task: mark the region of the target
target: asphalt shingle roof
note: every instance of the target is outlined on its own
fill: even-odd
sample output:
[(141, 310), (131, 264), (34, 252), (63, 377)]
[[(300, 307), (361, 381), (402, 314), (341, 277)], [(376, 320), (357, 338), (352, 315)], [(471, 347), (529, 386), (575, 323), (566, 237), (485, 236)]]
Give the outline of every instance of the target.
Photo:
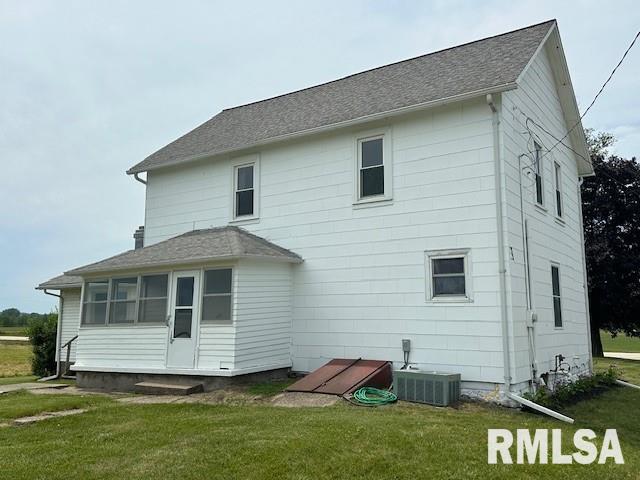
[(67, 288), (71, 288), (80, 287), (83, 282), (82, 277), (63, 274), (48, 280), (40, 284), (36, 288), (41, 290), (48, 289), (59, 290)]
[(493, 89), (499, 90), (513, 84), (525, 67), (555, 22), (553, 20), (507, 33), (373, 69), (330, 82), (272, 98), (225, 110), (193, 130), (152, 154), (129, 170), (131, 174), (267, 143), (287, 135), (295, 134), (404, 108)]
[(101, 261), (77, 268), (65, 273), (69, 275), (81, 275), (114, 271), (119, 270), (126, 270), (167, 265), (194, 264), (225, 259), (254, 258), (285, 261), (292, 263), (302, 263), (302, 258), (293, 252), (278, 246), (241, 228), (233, 226), (216, 228), (195, 230), (149, 246), (128, 251)]

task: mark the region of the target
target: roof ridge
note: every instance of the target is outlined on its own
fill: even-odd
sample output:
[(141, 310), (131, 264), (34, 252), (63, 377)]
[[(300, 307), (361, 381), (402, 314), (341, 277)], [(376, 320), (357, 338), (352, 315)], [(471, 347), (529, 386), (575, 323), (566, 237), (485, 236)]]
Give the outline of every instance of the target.
[(521, 31), (537, 27), (549, 23), (557, 23), (557, 19), (551, 19), (545, 21), (519, 28), (506, 32), (481, 38), (461, 44), (452, 46), (424, 54), (400, 60), (383, 65), (375, 67), (351, 74), (339, 78), (289, 92), (231, 107), (225, 108), (211, 118), (211, 119), (225, 112), (277, 99), (334, 83), (377, 70), (415, 60), (433, 55), (467, 46), (484, 41), (512, 34)]

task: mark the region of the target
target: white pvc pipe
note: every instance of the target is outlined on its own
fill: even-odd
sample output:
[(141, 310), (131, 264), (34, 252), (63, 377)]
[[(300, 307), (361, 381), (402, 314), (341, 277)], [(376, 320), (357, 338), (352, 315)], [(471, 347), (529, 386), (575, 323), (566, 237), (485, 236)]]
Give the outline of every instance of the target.
[(640, 386), (633, 384), (620, 380), (616, 380), (616, 383), (623, 386), (638, 389), (640, 389)]
[(574, 423), (574, 419), (571, 418), (557, 412), (548, 408), (531, 401), (512, 393), (509, 393), (509, 397), (518, 402), (528, 407), (545, 414), (562, 421), (572, 424)]

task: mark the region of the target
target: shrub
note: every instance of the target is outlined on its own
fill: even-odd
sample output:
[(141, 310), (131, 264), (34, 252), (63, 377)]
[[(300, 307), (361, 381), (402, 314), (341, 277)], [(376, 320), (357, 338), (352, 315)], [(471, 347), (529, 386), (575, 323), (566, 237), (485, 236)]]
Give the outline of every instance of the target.
[(42, 377), (54, 374), (56, 370), (55, 354), (56, 350), (57, 324), (57, 314), (49, 314), (38, 318), (32, 319), (28, 326), (27, 331), (33, 349), (32, 370), (33, 374)]
[(580, 378), (572, 382), (557, 386), (553, 391), (545, 387), (540, 387), (535, 394), (531, 393), (524, 393), (524, 397), (534, 402), (549, 408), (557, 409), (583, 399), (592, 397), (614, 386), (618, 377), (618, 373), (616, 369), (610, 366), (608, 370), (604, 372), (599, 372), (592, 375)]

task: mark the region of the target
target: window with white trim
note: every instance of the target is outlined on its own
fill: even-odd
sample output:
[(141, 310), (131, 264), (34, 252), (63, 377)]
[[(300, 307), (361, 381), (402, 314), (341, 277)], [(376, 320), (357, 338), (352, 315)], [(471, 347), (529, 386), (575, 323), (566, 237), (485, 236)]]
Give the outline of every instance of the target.
[(534, 142), (534, 165), (535, 187), (535, 195), (536, 203), (542, 206), (544, 203), (544, 195), (543, 176), (542, 153), (542, 147), (536, 142)]
[(560, 275), (559, 266), (555, 265), (551, 265), (552, 287), (553, 310), (554, 318), (554, 325), (557, 329), (563, 327), (563, 323), (561, 305)]
[(205, 270), (204, 275), (204, 283), (201, 318), (203, 323), (224, 324), (232, 324), (232, 269), (227, 268), (225, 269), (219, 269)]
[(385, 130), (365, 133), (355, 139), (356, 149), (355, 181), (354, 204), (360, 204), (391, 200), (392, 196), (392, 184), (391, 143), (389, 131)]
[(157, 324), (165, 322), (167, 317), (168, 283), (168, 274), (154, 274), (85, 281), (81, 325), (93, 326), (143, 324)]
[(427, 294), (427, 300), (434, 301), (442, 300), (447, 301), (469, 301), (471, 298), (471, 281), (469, 269), (469, 261), (468, 250), (455, 250), (451, 251), (436, 251), (426, 252)]
[(563, 215), (562, 188), (561, 190), (562, 180), (561, 168), (560, 163), (554, 162), (554, 183), (555, 189), (556, 211), (556, 215), (561, 218)]
[(254, 217), (256, 212), (255, 205), (256, 196), (255, 193), (255, 162), (249, 164), (239, 165), (234, 167), (234, 213), (233, 215), (235, 219)]

